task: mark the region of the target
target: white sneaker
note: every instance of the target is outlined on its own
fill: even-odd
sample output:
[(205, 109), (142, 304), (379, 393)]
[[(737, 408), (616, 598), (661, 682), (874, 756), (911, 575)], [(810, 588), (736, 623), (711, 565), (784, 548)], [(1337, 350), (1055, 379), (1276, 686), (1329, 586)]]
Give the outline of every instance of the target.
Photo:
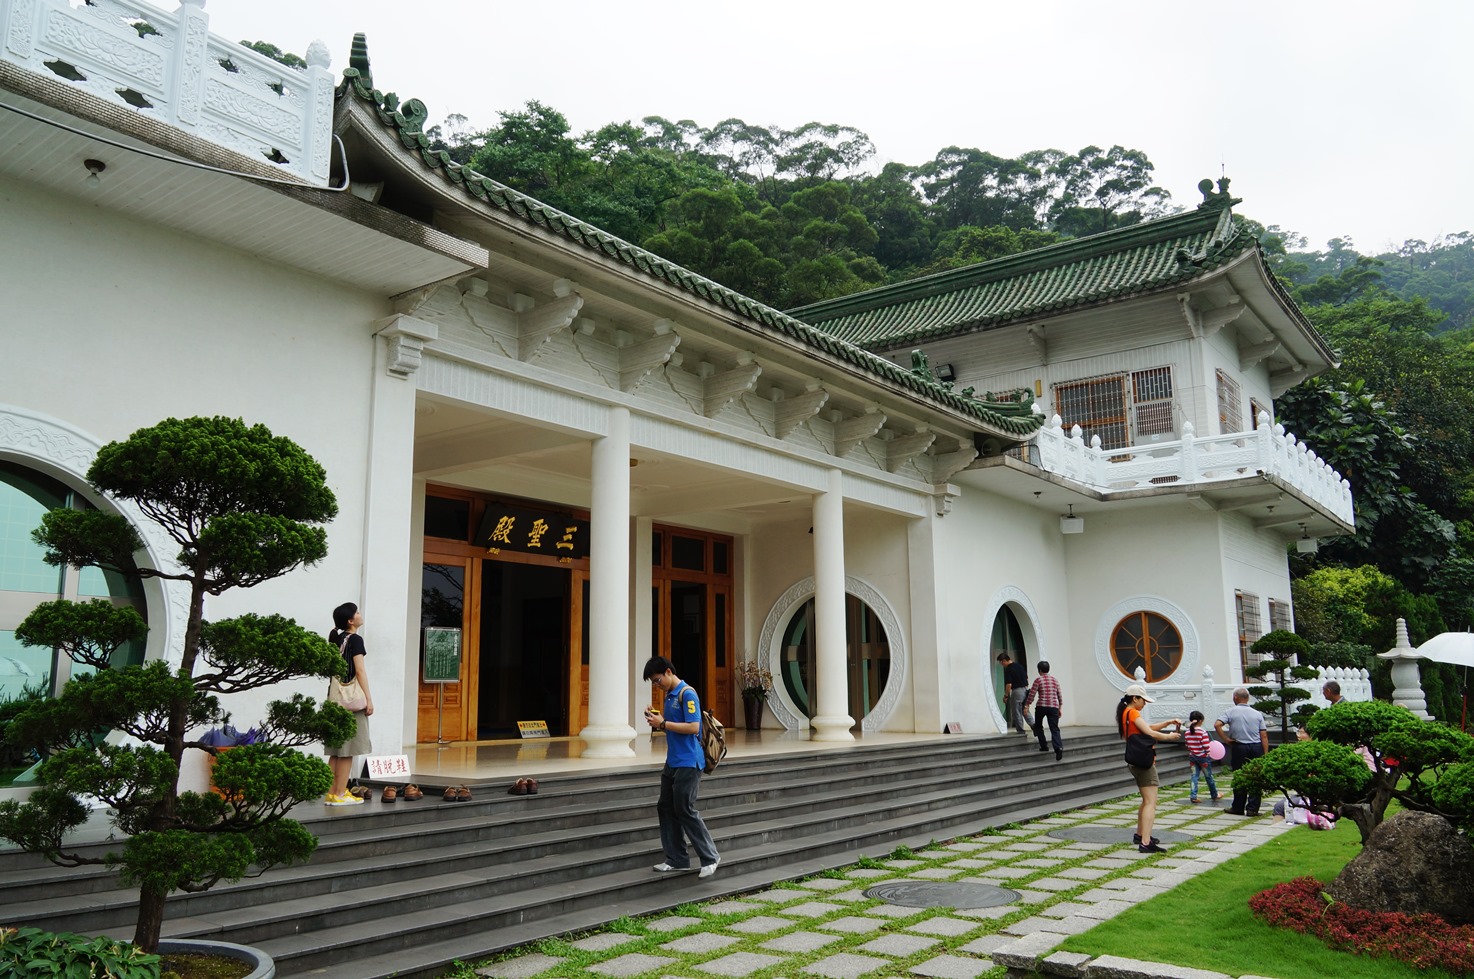
[(712, 876), (715, 872), (720, 861), (719, 857), (712, 863), (701, 867), (698, 876), (704, 879)]
[(667, 873), (682, 872), (690, 868), (681, 868), (675, 867), (666, 862), (663, 862), (654, 866), (653, 870), (658, 873)]

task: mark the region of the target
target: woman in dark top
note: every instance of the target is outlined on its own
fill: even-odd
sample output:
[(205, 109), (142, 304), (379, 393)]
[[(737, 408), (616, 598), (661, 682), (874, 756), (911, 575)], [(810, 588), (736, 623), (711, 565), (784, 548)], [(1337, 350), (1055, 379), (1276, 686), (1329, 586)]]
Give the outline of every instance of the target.
[(347, 806), (361, 804), (365, 801), (351, 794), (348, 787), (354, 755), (371, 753), (368, 718), (374, 711), (366, 664), (366, 647), (358, 631), (364, 621), (356, 603), (344, 603), (333, 610), (335, 628), (328, 634), (328, 640), (340, 649), (348, 665), (345, 680), (357, 679), (367, 702), (365, 709), (354, 713), (357, 724), (356, 733), (341, 745), (325, 749), (333, 775), (333, 784), (325, 803), (330, 806)]

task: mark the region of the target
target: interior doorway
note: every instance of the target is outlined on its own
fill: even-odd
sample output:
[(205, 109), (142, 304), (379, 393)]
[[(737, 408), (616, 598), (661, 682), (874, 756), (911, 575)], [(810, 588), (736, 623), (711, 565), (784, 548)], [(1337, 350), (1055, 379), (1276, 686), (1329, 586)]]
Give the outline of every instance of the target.
[(481, 561), (478, 642), (474, 648), (479, 674), (475, 736), (478, 741), (519, 737), (518, 721), (545, 721), (552, 736), (570, 735), (567, 688), (570, 645), (570, 573), (562, 568), (485, 559)]

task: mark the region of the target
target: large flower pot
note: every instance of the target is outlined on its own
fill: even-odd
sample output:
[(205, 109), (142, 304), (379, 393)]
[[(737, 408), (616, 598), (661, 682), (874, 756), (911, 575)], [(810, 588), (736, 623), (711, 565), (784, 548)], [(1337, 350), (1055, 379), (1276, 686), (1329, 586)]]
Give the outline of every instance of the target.
[(247, 946), (224, 942), (199, 939), (185, 939), (175, 940), (161, 939), (158, 950), (160, 954), (197, 954), (221, 956), (248, 963), (253, 968), (243, 979), (274, 979), (276, 972), (273, 960), (266, 952)]
[(756, 731), (761, 729), (764, 706), (764, 700), (756, 698), (744, 697), (745, 725), (747, 730)]

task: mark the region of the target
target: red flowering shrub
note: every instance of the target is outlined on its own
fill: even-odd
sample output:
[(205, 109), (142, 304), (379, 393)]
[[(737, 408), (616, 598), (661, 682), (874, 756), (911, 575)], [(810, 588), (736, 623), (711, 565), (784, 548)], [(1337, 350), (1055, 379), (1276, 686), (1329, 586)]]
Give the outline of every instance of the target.
[(1474, 925), (1453, 926), (1438, 915), (1372, 911), (1354, 908), (1329, 898), (1322, 884), (1313, 877), (1301, 877), (1261, 892), (1248, 901), (1251, 911), (1270, 925), (1316, 936), (1332, 948), (1357, 954), (1393, 957), (1419, 968), (1440, 968), (1455, 974), (1474, 975)]

